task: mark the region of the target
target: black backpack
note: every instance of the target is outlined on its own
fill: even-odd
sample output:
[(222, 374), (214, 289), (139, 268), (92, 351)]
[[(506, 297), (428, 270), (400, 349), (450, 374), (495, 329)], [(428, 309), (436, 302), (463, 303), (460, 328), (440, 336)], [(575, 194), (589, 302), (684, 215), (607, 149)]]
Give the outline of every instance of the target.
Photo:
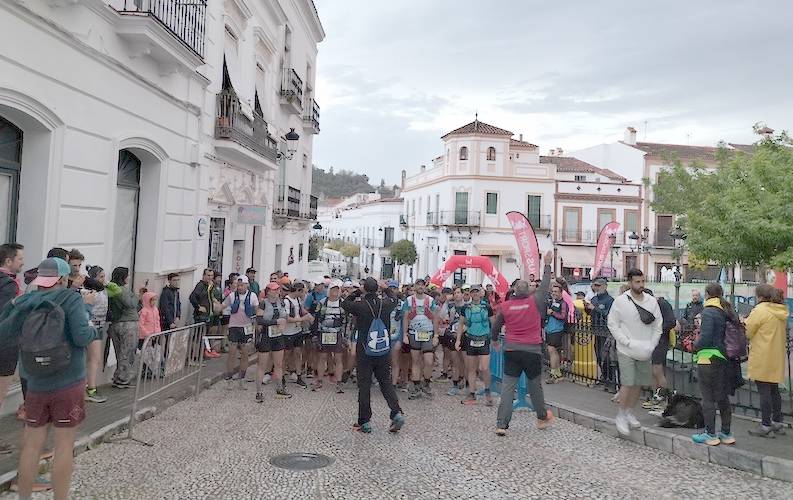
[(21, 362), (27, 373), (37, 376), (52, 376), (69, 366), (71, 359), (71, 345), (67, 340), (65, 334), (65, 312), (61, 307), (62, 299), (58, 302), (47, 300), (41, 303), (29, 313), (22, 326), (19, 344)]

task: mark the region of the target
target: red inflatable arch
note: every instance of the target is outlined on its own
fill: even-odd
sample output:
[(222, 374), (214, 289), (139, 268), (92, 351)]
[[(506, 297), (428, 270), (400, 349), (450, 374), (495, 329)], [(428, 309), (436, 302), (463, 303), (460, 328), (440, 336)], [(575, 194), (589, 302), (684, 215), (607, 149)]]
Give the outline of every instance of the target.
[(483, 256), (454, 255), (446, 259), (444, 266), (437, 271), (431, 278), (430, 282), (439, 286), (443, 286), (447, 279), (452, 276), (457, 269), (464, 268), (474, 268), (482, 270), (492, 281), (497, 292), (503, 297), (509, 291), (509, 284), (500, 272), (494, 267), (490, 258)]

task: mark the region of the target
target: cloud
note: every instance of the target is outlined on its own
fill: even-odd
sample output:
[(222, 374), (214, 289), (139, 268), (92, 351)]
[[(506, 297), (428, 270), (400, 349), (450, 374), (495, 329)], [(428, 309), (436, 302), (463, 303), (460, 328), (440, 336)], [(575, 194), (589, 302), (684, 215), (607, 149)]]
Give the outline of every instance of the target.
[(315, 139), (315, 163), (322, 167), (346, 168), (397, 183), (402, 169), (414, 172), (442, 152), (441, 134), (471, 121), (476, 111), (483, 121), (519, 133), (545, 150), (558, 146), (571, 150), (621, 138), (624, 127), (634, 125), (650, 141), (714, 145), (720, 139), (736, 142), (753, 142), (751, 125), (760, 120), (777, 129), (790, 128), (793, 99), (789, 86), (793, 73), (787, 49), (793, 44), (793, 30), (788, 29), (793, 4), (777, 0), (761, 4), (712, 0), (691, 3), (682, 1), (633, 3), (606, 1), (531, 2), (519, 0), (455, 0), (380, 2), (357, 0), (317, 0), (317, 5), (327, 36), (318, 53), (318, 98), (322, 107), (322, 133)]

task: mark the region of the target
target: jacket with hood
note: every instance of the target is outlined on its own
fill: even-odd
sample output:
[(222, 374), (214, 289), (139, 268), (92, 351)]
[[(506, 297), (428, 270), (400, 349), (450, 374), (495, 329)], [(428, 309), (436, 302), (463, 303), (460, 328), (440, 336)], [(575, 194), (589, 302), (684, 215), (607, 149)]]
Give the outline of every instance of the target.
[(139, 322), (138, 309), (138, 300), (136, 295), (129, 288), (120, 286), (117, 283), (109, 282), (106, 288), (108, 297), (109, 315), (110, 322)]
[(754, 307), (746, 321), (746, 333), (750, 343), (747, 375), (750, 380), (774, 383), (783, 383), (785, 379), (786, 349), (786, 327), (789, 313), (787, 305), (769, 302), (761, 302)]
[(160, 322), (160, 311), (156, 305), (151, 305), (152, 300), (158, 296), (152, 292), (147, 292), (143, 294), (142, 302), (143, 306), (140, 312), (139, 325), (139, 338), (143, 339), (155, 333), (159, 333), (161, 331)]
[(69, 387), (85, 379), (86, 373), (85, 347), (96, 339), (96, 331), (89, 321), (91, 307), (84, 303), (80, 294), (68, 289), (58, 289), (54, 290), (37, 290), (19, 297), (5, 306), (0, 313), (0, 349), (5, 349), (17, 344), (22, 331), (22, 327), (29, 313), (45, 301), (49, 300), (60, 305), (65, 315), (65, 328), (64, 335), (71, 348), (71, 356), (69, 366), (55, 375), (47, 376), (40, 376), (28, 373), (22, 363), (19, 364), (20, 377), (27, 380), (27, 390), (34, 392), (47, 392)]
[(631, 291), (626, 292), (614, 299), (608, 314), (607, 323), (609, 329), (616, 342), (617, 351), (625, 356), (640, 361), (649, 360), (653, 351), (657, 345), (661, 336), (662, 322), (662, 316), (657, 300), (649, 294), (643, 293), (640, 299), (632, 299), (635, 303), (652, 313), (656, 319), (650, 324), (645, 324), (640, 320), (640, 316), (636, 307), (631, 301)]
[(701, 313), (701, 322), (700, 333), (694, 344), (695, 359), (709, 359), (714, 357), (726, 360), (726, 355), (725, 334), (726, 330), (727, 316), (722, 306), (719, 298), (710, 298), (705, 301), (703, 309)]

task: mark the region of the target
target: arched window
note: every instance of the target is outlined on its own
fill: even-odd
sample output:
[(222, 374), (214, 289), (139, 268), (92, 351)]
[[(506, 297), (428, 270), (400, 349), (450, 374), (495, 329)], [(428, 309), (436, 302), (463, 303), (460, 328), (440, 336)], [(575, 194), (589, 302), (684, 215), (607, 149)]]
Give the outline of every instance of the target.
[(134, 276), (136, 242), (141, 172), (141, 160), (129, 150), (120, 150), (118, 161), (117, 190), (114, 232), (112, 267), (126, 266), (130, 271), (130, 277)]
[(0, 241), (5, 242), (16, 242), (16, 227), (18, 203), (21, 154), (23, 135), (21, 130), (11, 123), (0, 117)]
[(459, 153), (459, 159), (462, 160), (468, 160), (468, 148), (464, 146), (460, 148)]
[(495, 161), (496, 159), (496, 149), (492, 146), (487, 149), (487, 160), (490, 161)]

